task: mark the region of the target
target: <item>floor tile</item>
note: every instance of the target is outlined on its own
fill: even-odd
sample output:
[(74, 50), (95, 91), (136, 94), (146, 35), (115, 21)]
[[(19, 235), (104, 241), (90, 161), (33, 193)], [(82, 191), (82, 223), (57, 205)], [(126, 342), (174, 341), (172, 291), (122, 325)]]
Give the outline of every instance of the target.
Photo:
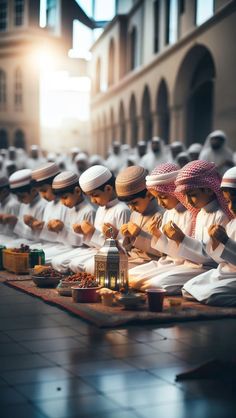
[(116, 360), (97, 361), (89, 362), (82, 362), (84, 363), (73, 366), (75, 365), (68, 365), (64, 366), (65, 369), (73, 373), (78, 376), (100, 375), (113, 374), (120, 373), (118, 372), (134, 371), (136, 368), (119, 359), (114, 359)]
[(69, 349), (73, 349), (78, 347), (82, 344), (77, 340), (71, 337), (67, 337), (69, 338), (63, 338), (49, 339), (41, 340), (25, 341), (21, 343), (22, 346), (35, 353), (42, 353), (51, 351), (55, 351)]
[(174, 386), (166, 384), (154, 387), (148, 387), (136, 389), (121, 391), (114, 393), (108, 394), (109, 398), (118, 403), (123, 407), (130, 407), (135, 408), (143, 406), (147, 406), (160, 404), (164, 402), (176, 402), (185, 399), (188, 395), (181, 390)]
[(74, 377), (70, 372), (65, 370), (60, 367), (49, 367), (45, 368), (41, 368), (26, 370), (18, 370), (1, 372), (0, 377), (8, 383), (12, 385), (16, 385), (20, 383), (43, 382), (56, 381), (59, 379), (71, 378)]
[(40, 412), (39, 412), (38, 408), (32, 405), (26, 403), (22, 405), (17, 405), (1, 406), (1, 416), (4, 418), (47, 418), (47, 416)]
[(125, 361), (129, 364), (137, 368), (138, 369), (150, 369), (158, 367), (163, 368), (161, 367), (166, 367), (166, 364), (170, 365), (175, 366), (183, 364), (182, 360), (168, 353), (156, 353), (150, 355), (126, 358)]
[(37, 402), (36, 404), (40, 411), (45, 414), (50, 418), (79, 417), (85, 415), (92, 416), (89, 414), (95, 414), (101, 413), (107, 411), (111, 411), (111, 418), (113, 413), (112, 410), (119, 410), (117, 403), (110, 400), (101, 395), (89, 395), (81, 397), (68, 398), (52, 400), (41, 402)]
[[(0, 344), (0, 356), (8, 356), (10, 355), (25, 354), (30, 352), (27, 349), (20, 345), (21, 344), (10, 342), (12, 343), (8, 343)], [(0, 367), (1, 369), (1, 365)]]
[(0, 407), (1, 409), (2, 405), (6, 405), (9, 404), (9, 405), (21, 403), (25, 403), (26, 401), (25, 397), (23, 396), (14, 389), (10, 387), (1, 387), (0, 394)]
[(84, 376), (83, 379), (94, 387), (98, 390), (105, 393), (129, 390), (133, 388), (155, 387), (157, 386), (164, 385), (167, 383), (163, 380), (145, 371), (133, 371), (131, 372), (126, 372), (109, 375), (91, 376)]
[(81, 346), (80, 347), (78, 343), (77, 347), (66, 350), (46, 352), (42, 353), (43, 357), (59, 365), (74, 364), (79, 364), (83, 362), (91, 362), (99, 360), (103, 360), (110, 359), (111, 355), (107, 352), (106, 352), (85, 346)]
[(0, 362), (0, 374), (4, 371), (29, 369), (34, 368), (48, 367), (52, 366), (52, 362), (40, 356), (40, 355), (28, 353), (29, 354), (25, 354), (6, 356), (2, 357), (1, 361)]
[(55, 327), (52, 327), (48, 328), (34, 329), (7, 331), (6, 334), (11, 337), (15, 337), (13, 338), (18, 341), (37, 340), (51, 339), (56, 338), (60, 338), (71, 337), (77, 335), (75, 331), (68, 327), (61, 327), (53, 328)]
[(26, 399), (31, 401), (42, 400), (55, 399), (71, 397), (79, 396), (87, 394), (95, 394), (96, 390), (91, 386), (87, 383), (78, 378), (74, 378), (70, 379), (57, 380), (52, 382), (43, 382), (33, 383), (25, 385), (20, 385), (16, 386), (18, 392), (24, 395)]
[(140, 417), (145, 418), (155, 417), (162, 418), (227, 418), (235, 418), (235, 405), (222, 402), (212, 402), (205, 400), (198, 400), (190, 401), (186, 400), (185, 402), (176, 402), (148, 407), (143, 408), (139, 408), (137, 411)]

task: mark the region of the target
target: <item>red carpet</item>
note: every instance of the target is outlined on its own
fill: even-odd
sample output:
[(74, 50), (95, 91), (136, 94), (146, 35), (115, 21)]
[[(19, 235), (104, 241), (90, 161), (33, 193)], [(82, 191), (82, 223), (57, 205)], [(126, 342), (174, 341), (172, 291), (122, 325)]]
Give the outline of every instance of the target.
[(114, 327), (132, 323), (138, 324), (157, 323), (170, 323), (179, 321), (219, 319), (225, 317), (236, 317), (236, 308), (220, 308), (207, 306), (194, 302), (182, 300), (182, 306), (180, 310), (176, 312), (171, 311), (168, 304), (168, 298), (166, 298), (163, 313), (154, 313), (148, 311), (147, 305), (140, 309), (131, 311), (125, 310), (121, 307), (117, 305), (112, 307), (104, 307), (101, 303), (89, 304), (74, 303), (71, 297), (65, 297), (58, 295), (56, 289), (39, 288), (30, 280), (30, 276), (18, 276), (15, 280), (11, 277), (7, 278), (6, 274), (5, 280), (1, 279), (6, 285), (13, 287), (24, 292), (40, 298), (46, 302), (57, 306), (70, 312), (100, 327)]

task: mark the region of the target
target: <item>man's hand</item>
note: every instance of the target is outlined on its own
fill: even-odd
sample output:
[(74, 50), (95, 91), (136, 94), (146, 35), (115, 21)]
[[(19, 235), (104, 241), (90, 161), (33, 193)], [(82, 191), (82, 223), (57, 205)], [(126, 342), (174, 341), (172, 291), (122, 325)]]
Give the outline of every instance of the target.
[(132, 237), (136, 238), (139, 234), (141, 232), (141, 228), (136, 224), (132, 222), (128, 222), (128, 231)]
[(47, 227), (49, 231), (59, 233), (64, 227), (64, 223), (61, 221), (57, 219), (53, 219), (51, 220), (47, 223)]
[[(109, 223), (104, 223), (103, 226), (102, 230), (103, 234), (106, 238), (112, 238), (116, 239), (117, 235), (118, 237), (119, 230), (113, 225)], [(112, 232), (111, 230), (112, 228)]]
[(73, 224), (72, 227), (75, 233), (79, 234), (83, 234), (82, 233), (81, 225), (77, 223), (78, 224)]
[(211, 237), (212, 241), (212, 247), (214, 251), (217, 247), (218, 247), (219, 243), (226, 244), (229, 238), (224, 227), (222, 225), (214, 224), (215, 225), (211, 225), (208, 230), (209, 236)]
[(33, 222), (31, 227), (33, 231), (41, 231), (43, 229), (44, 223), (43, 221), (36, 220), (34, 221)]
[(128, 230), (128, 224), (123, 224), (120, 229), (121, 234), (127, 237), (130, 237), (131, 235), (129, 231)]
[(38, 220), (37, 219), (30, 215), (24, 215), (23, 219), (25, 224), (31, 228), (34, 221)]
[(81, 224), (81, 231), (83, 235), (88, 236), (92, 236), (95, 230), (95, 228), (89, 221), (83, 220)]
[(162, 233), (159, 228), (159, 223), (157, 219), (154, 219), (150, 221), (148, 228), (149, 233), (154, 236), (158, 239), (159, 239)]
[(185, 235), (182, 231), (176, 224), (171, 221), (168, 222), (168, 223), (163, 226), (163, 231), (166, 236), (170, 239), (174, 241), (178, 244), (180, 244), (183, 240), (185, 236)]
[(12, 227), (14, 227), (17, 222), (18, 219), (17, 216), (9, 214), (3, 214), (2, 217), (2, 222), (5, 226), (7, 224), (11, 226)]

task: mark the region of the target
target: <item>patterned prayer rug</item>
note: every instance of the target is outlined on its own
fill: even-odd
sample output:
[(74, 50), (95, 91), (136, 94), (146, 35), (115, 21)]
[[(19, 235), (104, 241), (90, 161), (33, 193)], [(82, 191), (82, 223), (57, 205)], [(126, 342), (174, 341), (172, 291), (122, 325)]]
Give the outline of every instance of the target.
[(185, 321), (200, 320), (204, 320), (236, 317), (236, 308), (226, 308), (206, 306), (197, 302), (187, 301), (180, 297), (176, 297), (177, 300), (181, 300), (181, 307), (175, 310), (169, 306), (169, 299), (167, 296), (165, 299), (163, 312), (159, 313), (150, 312), (146, 303), (142, 308), (135, 310), (126, 310), (118, 304), (108, 308), (100, 303), (86, 304), (88, 303), (74, 303), (71, 297), (62, 296), (58, 295), (57, 290), (49, 288), (38, 288), (29, 278), (29, 276), (25, 276), (26, 280), (22, 278), (17, 280), (8, 280), (3, 283), (7, 285), (39, 298), (50, 304), (55, 305), (96, 325), (100, 327), (116, 327), (128, 324), (146, 324), (169, 323)]

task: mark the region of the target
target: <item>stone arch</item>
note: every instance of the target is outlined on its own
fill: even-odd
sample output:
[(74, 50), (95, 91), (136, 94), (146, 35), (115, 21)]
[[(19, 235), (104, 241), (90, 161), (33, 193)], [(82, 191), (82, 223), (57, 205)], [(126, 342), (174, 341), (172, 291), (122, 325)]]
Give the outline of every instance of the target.
[(149, 88), (146, 84), (143, 94), (142, 99), (142, 103), (141, 110), (143, 122), (143, 138), (145, 141), (149, 141), (152, 137), (152, 127), (153, 129), (152, 123), (151, 106), (151, 102)]
[(109, 47), (109, 51), (108, 68), (108, 86), (110, 86), (114, 84), (115, 80), (115, 45), (113, 37), (110, 41)]
[(212, 129), (214, 90), (214, 82), (216, 75), (215, 64), (211, 53), (208, 48), (203, 45), (196, 45), (189, 50), (185, 56), (181, 64), (177, 75), (174, 93), (174, 107), (179, 109), (182, 114), (182, 130), (183, 138), (188, 146), (193, 142), (204, 142), (206, 137)]
[(136, 99), (134, 94), (133, 93), (130, 100), (129, 109), (130, 127), (130, 137), (131, 147), (135, 147), (137, 145), (138, 139), (138, 129), (137, 110)]
[(4, 129), (0, 129), (0, 149), (7, 149), (9, 145), (8, 132)]
[(120, 102), (119, 113), (119, 120), (120, 142), (121, 144), (125, 144), (126, 142), (126, 128), (125, 113), (124, 108), (123, 101)]
[(13, 143), (16, 148), (21, 148), (25, 149), (26, 147), (25, 139), (25, 135), (23, 131), (19, 129), (15, 132), (14, 137)]
[(164, 139), (168, 144), (169, 140), (169, 127), (170, 123), (169, 112), (169, 94), (166, 81), (163, 78), (160, 82), (157, 93), (156, 102), (156, 107), (158, 123), (158, 136), (159, 136)]

